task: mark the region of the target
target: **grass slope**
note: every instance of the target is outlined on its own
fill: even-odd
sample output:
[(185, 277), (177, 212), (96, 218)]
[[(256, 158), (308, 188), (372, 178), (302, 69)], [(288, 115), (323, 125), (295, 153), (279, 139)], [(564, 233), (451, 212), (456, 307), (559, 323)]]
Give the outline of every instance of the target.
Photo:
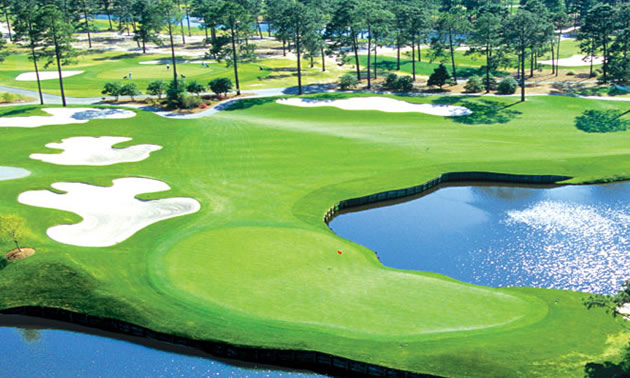
[[(345, 111), (334, 108), (297, 108), (274, 103), (271, 98), (239, 101), (232, 110), (199, 120), (167, 120), (143, 111), (130, 120), (92, 120), (88, 124), (1, 130), (0, 155), (3, 165), (23, 167), (33, 172), (27, 179), (0, 182), (0, 213), (16, 213), (28, 219), (29, 232), (24, 244), (37, 248), (38, 254), (0, 269), (0, 308), (40, 304), (122, 319), (157, 330), (184, 336), (282, 348), (313, 349), (398, 368), (450, 376), (580, 376), (588, 361), (617, 361), (619, 349), (627, 343), (629, 333), (603, 311), (584, 309), (582, 293), (524, 288), (499, 289), (471, 286), (434, 273), (400, 271), (381, 266), (373, 252), (333, 234), (321, 220), (325, 210), (341, 199), (418, 184), (448, 171), (475, 170), (530, 174), (555, 174), (575, 177), (574, 182), (630, 177), (630, 136), (627, 132), (599, 135), (586, 134), (574, 128), (571, 121), (586, 108), (621, 109), (626, 105), (564, 97), (536, 97), (519, 104), (515, 98), (477, 98), (449, 96), (404, 98), (411, 101), (460, 104), (476, 110), (473, 116), (455, 119), (418, 114)], [(109, 186), (112, 179), (126, 176), (155, 178), (170, 184), (172, 191), (138, 196), (143, 199), (185, 196), (197, 198), (203, 206), (199, 213), (160, 222), (145, 229), (123, 243), (109, 248), (82, 248), (59, 244), (46, 237), (46, 229), (57, 224), (78, 222), (78, 215), (22, 205), (15, 200), (22, 191), (49, 188), (53, 182), (76, 181)], [(56, 166), (27, 158), (33, 152), (50, 152), (43, 145), (69, 136), (133, 136), (125, 145), (154, 144), (165, 146), (145, 161), (99, 168)], [(322, 98), (349, 96), (328, 94), (316, 96)]]

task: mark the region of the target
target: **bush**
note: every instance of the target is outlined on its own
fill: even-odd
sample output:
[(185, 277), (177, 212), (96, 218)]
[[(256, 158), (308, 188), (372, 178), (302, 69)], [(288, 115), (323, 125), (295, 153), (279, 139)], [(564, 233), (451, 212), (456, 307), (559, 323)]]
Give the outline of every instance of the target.
[(624, 120), (620, 118), (623, 114), (622, 112), (614, 110), (600, 111), (602, 110), (587, 110), (581, 115), (575, 118), (575, 124), (576, 128), (589, 133), (599, 133), (623, 131), (627, 130), (630, 121)]
[(183, 80), (179, 80), (177, 88), (175, 88), (175, 82), (171, 81), (168, 88), (166, 92), (167, 104), (169, 108), (182, 108), (186, 94), (185, 88), (185, 84)]
[(397, 83), (398, 90), (402, 91), (403, 92), (409, 92), (413, 90), (413, 78), (410, 76), (400, 76)]
[(574, 76), (575, 74), (575, 72), (571, 71), (569, 71), (565, 74), (568, 76)]
[(398, 75), (397, 75), (393, 73), (390, 73), (386, 75), (385, 80), (383, 84), (383, 87), (391, 89), (396, 89), (396, 87), (398, 80)]
[(470, 77), (464, 87), (466, 93), (467, 92), (472, 93), (481, 92), (485, 90), (482, 80), (480, 77), (475, 75)]
[(161, 80), (156, 80), (149, 83), (146, 92), (151, 95), (158, 96), (158, 99), (161, 99), (161, 97), (165, 92), (166, 91), (168, 86), (167, 86), (166, 82), (165, 82)]
[(231, 79), (227, 78), (216, 78), (209, 82), (209, 86), (212, 91), (220, 97), (224, 96), (226, 94), (232, 90), (233, 86)]
[(131, 100), (134, 101), (134, 97), (141, 94), (142, 92), (140, 91), (135, 83), (131, 82), (131, 83), (124, 84), (120, 89), (119, 95), (124, 96), (130, 96)]
[(490, 76), (489, 78), (484, 77), (483, 80), (483, 84), (485, 89), (489, 91), (491, 90), (495, 90), (497, 87), (497, 83), (494, 77)]
[(187, 88), (187, 92), (197, 94), (195, 95), (200, 96), (201, 93), (205, 91), (205, 85), (204, 87), (201, 83), (194, 81), (193, 81), (188, 84)]
[(193, 109), (198, 107), (203, 103), (202, 99), (197, 96), (185, 96), (182, 101), (181, 106), (181, 108), (186, 109)]
[(104, 86), (104, 89), (100, 92), (104, 95), (108, 95), (117, 97), (115, 98), (117, 102), (121, 94), (122, 85), (118, 82), (106, 82)]
[(440, 66), (434, 69), (434, 72), (430, 76), (427, 83), (428, 86), (438, 86), (441, 90), (443, 86), (448, 83), (453, 83), (451, 76), (444, 65), (440, 63)]
[(0, 270), (4, 269), (8, 264), (8, 260), (3, 256), (0, 256)]
[(498, 84), (497, 88), (497, 92), (500, 94), (513, 94), (515, 93), (517, 88), (518, 88), (518, 84), (516, 80), (514, 78), (510, 77), (506, 77)]
[(347, 73), (340, 77), (339, 84), (340, 89), (345, 90), (356, 87), (358, 85), (358, 81), (355, 75), (351, 73)]

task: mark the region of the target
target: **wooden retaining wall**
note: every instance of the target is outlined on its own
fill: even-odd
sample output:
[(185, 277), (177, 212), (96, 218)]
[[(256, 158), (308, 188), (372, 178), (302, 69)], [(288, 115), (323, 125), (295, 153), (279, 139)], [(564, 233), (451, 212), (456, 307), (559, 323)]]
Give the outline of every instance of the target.
[(396, 200), (406, 197), (416, 196), (435, 189), (440, 185), (451, 183), (480, 182), (489, 182), (519, 184), (546, 185), (554, 184), (572, 178), (565, 176), (543, 175), (518, 175), (487, 172), (452, 172), (443, 174), (439, 177), (420, 185), (402, 189), (386, 191), (369, 195), (341, 201), (326, 211), (323, 218), (324, 222), (327, 224), (342, 211), (381, 202)]
[(254, 363), (311, 371), (332, 376), (349, 377), (389, 377), (393, 378), (438, 377), (431, 375), (419, 374), (358, 361), (314, 351), (270, 349), (234, 345), (222, 342), (191, 339), (154, 331), (134, 324), (110, 318), (96, 317), (61, 309), (35, 306), (25, 306), (0, 311), (0, 314), (11, 315), (30, 316), (75, 324), (104, 331), (145, 338), (162, 342), (194, 348), (216, 357)]

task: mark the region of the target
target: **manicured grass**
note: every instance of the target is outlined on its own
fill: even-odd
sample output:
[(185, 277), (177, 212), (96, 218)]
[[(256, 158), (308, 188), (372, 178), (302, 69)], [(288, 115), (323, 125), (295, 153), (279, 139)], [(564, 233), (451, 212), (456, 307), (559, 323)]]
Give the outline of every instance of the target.
[[(143, 92), (150, 81), (159, 79), (168, 81), (173, 79), (173, 67), (167, 70), (165, 65), (141, 65), (139, 62), (171, 58), (163, 55), (148, 55), (118, 52), (87, 53), (77, 58), (74, 64), (62, 67), (66, 70), (81, 70), (85, 73), (63, 79), (66, 96), (77, 97), (99, 97), (106, 81), (122, 81), (130, 72), (134, 81)], [(296, 63), (287, 59), (268, 59), (255, 62), (239, 64), (239, 77), (242, 89), (271, 88), (297, 86), (297, 74)], [(33, 90), (37, 90), (37, 82), (14, 81), (20, 73), (33, 71), (33, 66), (25, 54), (15, 54), (8, 57), (0, 66), (0, 81), (6, 86)], [(181, 63), (177, 65), (177, 74), (184, 74), (188, 81), (195, 80), (205, 85), (214, 78), (227, 77), (234, 80), (233, 67), (227, 67), (225, 63), (209, 63), (209, 68), (202, 67), (200, 63)], [(327, 65), (327, 72), (321, 72), (321, 63), (317, 59), (312, 69), (306, 60), (303, 65), (303, 84), (333, 81), (347, 71), (349, 67), (340, 68), (335, 65)], [(42, 88), (46, 93), (60, 94), (58, 79), (42, 81)], [(56, 70), (56, 66), (52, 66), (44, 70)]]
[[(164, 332), (196, 338), (223, 340), (238, 344), (316, 350), (394, 367), (448, 376), (582, 376), (586, 362), (617, 361), (619, 349), (626, 344), (630, 333), (603, 311), (585, 309), (581, 302), (584, 293), (525, 288), (496, 289), (468, 285), (434, 273), (401, 271), (381, 266), (373, 252), (333, 234), (321, 220), (326, 210), (342, 199), (419, 184), (448, 171), (477, 170), (523, 174), (548, 174), (572, 176), (574, 182), (630, 177), (630, 132), (599, 135), (586, 134), (574, 128), (573, 119), (585, 109), (625, 109), (625, 104), (564, 97), (534, 97), (520, 104), (515, 97), (407, 97), (403, 100), (464, 105), (477, 111), (473, 116), (455, 119), (419, 114), (345, 111), (334, 108), (299, 108), (277, 104), (271, 99), (250, 99), (237, 103), (232, 110), (199, 120), (169, 120), (141, 111), (136, 118), (124, 120), (94, 120), (84, 125), (51, 126), (34, 129), (2, 129), (0, 154), (3, 165), (22, 167), (33, 171), (27, 179), (0, 182), (0, 213), (16, 213), (27, 219), (30, 232), (23, 244), (37, 248), (35, 256), (12, 264), (0, 271), (0, 309), (26, 305), (46, 305), (121, 319)], [(53, 182), (67, 181), (110, 186), (112, 179), (128, 176), (156, 178), (170, 184), (172, 191), (139, 196), (144, 199), (181, 196), (197, 198), (203, 206), (199, 213), (156, 223), (114, 248), (81, 248), (56, 243), (46, 236), (47, 227), (80, 221), (75, 214), (21, 205), (14, 199), (23, 191), (49, 188)], [(133, 136), (125, 145), (156, 144), (165, 147), (144, 161), (97, 168), (56, 166), (27, 158), (30, 153), (49, 152), (44, 145), (70, 136)], [(346, 97), (350, 94), (322, 94), (318, 98)], [(3, 250), (12, 249), (9, 243), (0, 245)]]

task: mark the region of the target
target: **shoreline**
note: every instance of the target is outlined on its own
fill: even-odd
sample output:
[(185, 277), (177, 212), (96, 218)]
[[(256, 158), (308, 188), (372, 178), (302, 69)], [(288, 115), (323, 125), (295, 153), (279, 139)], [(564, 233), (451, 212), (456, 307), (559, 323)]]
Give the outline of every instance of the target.
[(356, 377), (402, 377), (434, 378), (439, 376), (411, 372), (363, 362), (315, 351), (287, 350), (237, 345), (218, 341), (192, 339), (159, 332), (127, 322), (114, 319), (88, 315), (56, 308), (35, 306), (22, 306), (0, 310), (0, 326), (21, 327), (26, 328), (41, 325), (45, 326), (53, 324), (58, 328), (61, 323), (66, 330), (116, 338), (156, 349), (204, 357), (210, 357), (232, 363), (237, 362), (245, 365), (266, 365), (275, 368), (308, 371), (331, 376)]

